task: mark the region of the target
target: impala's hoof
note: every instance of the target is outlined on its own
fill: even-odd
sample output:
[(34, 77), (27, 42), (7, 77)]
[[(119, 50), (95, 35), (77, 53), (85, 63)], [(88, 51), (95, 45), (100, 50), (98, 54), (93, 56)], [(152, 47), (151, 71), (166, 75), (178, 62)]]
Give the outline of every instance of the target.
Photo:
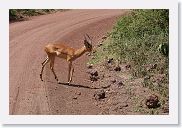
[(57, 82), (58, 84), (62, 84), (58, 81)]
[(42, 74), (40, 74), (40, 78), (42, 82), (43, 81), (42, 76)]
[(67, 82), (68, 85), (70, 85), (70, 82)]

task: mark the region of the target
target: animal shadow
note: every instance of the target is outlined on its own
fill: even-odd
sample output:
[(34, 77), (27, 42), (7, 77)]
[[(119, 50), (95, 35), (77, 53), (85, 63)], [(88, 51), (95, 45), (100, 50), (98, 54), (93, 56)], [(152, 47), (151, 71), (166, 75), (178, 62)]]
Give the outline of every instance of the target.
[(60, 82), (59, 84), (60, 84), (73, 87), (81, 88), (94, 89), (100, 89), (98, 88), (93, 88), (91, 87), (78, 84), (72, 84), (64, 83)]
[[(86, 86), (79, 84), (75, 84), (71, 83), (71, 84), (60, 82), (58, 83), (61, 85), (73, 87), (81, 88), (94, 89), (105, 89), (110, 87), (112, 85), (109, 85), (105, 87), (92, 87)], [(55, 82), (49, 81), (46, 82), (54, 83)]]

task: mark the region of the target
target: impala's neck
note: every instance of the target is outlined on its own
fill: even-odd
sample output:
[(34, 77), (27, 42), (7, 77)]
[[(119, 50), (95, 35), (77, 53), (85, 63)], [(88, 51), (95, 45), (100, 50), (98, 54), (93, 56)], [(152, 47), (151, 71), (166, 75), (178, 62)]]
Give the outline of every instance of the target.
[(81, 48), (76, 50), (75, 53), (74, 59), (79, 58), (81, 56), (87, 51), (85, 46), (84, 46)]

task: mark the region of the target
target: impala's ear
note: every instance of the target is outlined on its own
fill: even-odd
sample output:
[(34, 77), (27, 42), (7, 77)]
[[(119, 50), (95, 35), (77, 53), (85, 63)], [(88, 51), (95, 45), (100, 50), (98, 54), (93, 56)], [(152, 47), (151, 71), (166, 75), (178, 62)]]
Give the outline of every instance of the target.
[(92, 49), (92, 41), (86, 37), (85, 38), (84, 43), (85, 47), (91, 51)]
[(85, 36), (90, 40), (92, 39), (90, 37), (86, 32)]
[(91, 48), (92, 45), (85, 40), (84, 43), (84, 44), (86, 47), (87, 48)]
[(89, 35), (87, 34), (84, 35), (85, 41), (83, 42), (86, 42), (92, 45), (92, 41)]

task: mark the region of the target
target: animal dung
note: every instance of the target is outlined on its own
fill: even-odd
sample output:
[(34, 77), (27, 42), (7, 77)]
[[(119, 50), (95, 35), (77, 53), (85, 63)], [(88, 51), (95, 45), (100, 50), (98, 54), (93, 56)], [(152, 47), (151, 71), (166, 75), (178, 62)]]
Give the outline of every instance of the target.
[(148, 108), (156, 108), (160, 106), (158, 96), (153, 94), (149, 96), (148, 96), (145, 103)]

